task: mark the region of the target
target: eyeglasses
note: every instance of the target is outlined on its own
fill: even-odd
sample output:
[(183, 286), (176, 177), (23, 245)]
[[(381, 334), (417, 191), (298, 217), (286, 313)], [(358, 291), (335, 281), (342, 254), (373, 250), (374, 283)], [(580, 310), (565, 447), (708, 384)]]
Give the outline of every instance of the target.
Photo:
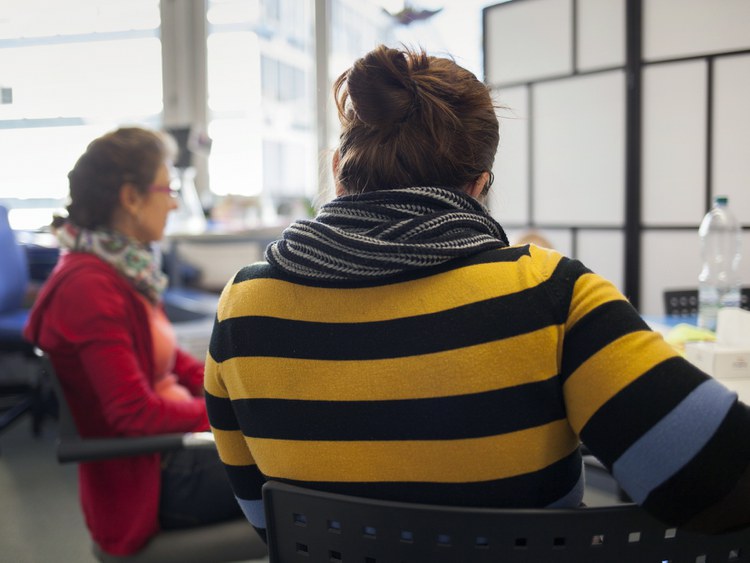
[(172, 185), (152, 185), (148, 188), (150, 192), (166, 193), (172, 198), (178, 198), (180, 191), (178, 186)]

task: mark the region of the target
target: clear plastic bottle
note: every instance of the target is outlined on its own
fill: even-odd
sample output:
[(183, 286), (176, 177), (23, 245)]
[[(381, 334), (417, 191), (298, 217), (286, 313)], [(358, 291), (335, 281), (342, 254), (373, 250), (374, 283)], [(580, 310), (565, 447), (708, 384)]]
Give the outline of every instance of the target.
[(701, 245), (702, 268), (699, 277), (698, 326), (716, 331), (716, 322), (718, 310), (723, 307), (739, 307), (741, 282), (739, 268), (741, 256), (741, 246), (742, 238), (740, 225), (728, 208), (728, 198), (724, 196), (717, 196), (711, 209), (702, 220), (699, 230)]

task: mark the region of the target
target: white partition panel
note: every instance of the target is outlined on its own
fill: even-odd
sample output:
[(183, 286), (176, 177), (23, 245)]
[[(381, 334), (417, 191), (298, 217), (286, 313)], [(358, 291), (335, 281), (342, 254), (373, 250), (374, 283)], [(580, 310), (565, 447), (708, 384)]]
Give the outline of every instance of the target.
[(578, 237), (576, 258), (585, 264), (591, 270), (613, 282), (620, 290), (624, 292), (624, 274), (623, 270), (624, 258), (624, 233), (620, 231), (593, 231), (579, 230)]
[(642, 236), (642, 258), (641, 313), (645, 315), (664, 315), (663, 292), (667, 289), (697, 289), (700, 266), (700, 251), (697, 227), (694, 231), (645, 231)]
[(528, 231), (523, 228), (503, 228), (508, 238), (510, 244), (513, 245), (517, 244), (521, 236), (522, 236)]
[(497, 112), (500, 123), (500, 141), (493, 169), (495, 181), (489, 193), (487, 203), (493, 214), (500, 222), (523, 224), (529, 221), (528, 198), (528, 169), (529, 165), (528, 144), (528, 88), (524, 86), (502, 90), (493, 97), (504, 107)]
[(617, 70), (597, 74), (538, 84), (533, 87), (533, 154), (535, 165), (534, 188), (534, 220), (542, 224), (558, 224), (619, 226), (624, 224), (625, 90), (624, 72)]
[[(715, 63), (714, 85), (713, 156), (713, 177), (712, 188), (714, 194), (727, 194), (730, 199), (730, 206), (740, 221), (745, 225), (750, 225), (750, 54), (717, 59)], [(750, 247), (746, 247), (745, 255), (746, 261), (750, 263)]]
[[(662, 316), (665, 289), (696, 288), (700, 264), (698, 230), (708, 195), (725, 194), (744, 227), (743, 285), (750, 286), (750, 0), (642, 0), (640, 21), (627, 19), (630, 0), (513, 0), (485, 8), (485, 77), (494, 88), (513, 87), (505, 98), (520, 108), (528, 101), (529, 129), (525, 131), (508, 126), (495, 171), (499, 181), (492, 212), (503, 222), (503, 211), (519, 235), (523, 224), (560, 236), (555, 248), (581, 259), (588, 266), (629, 291), (643, 313)], [(625, 67), (640, 69), (640, 80), (629, 84), (640, 88), (631, 99), (627, 95)], [(641, 38), (641, 60), (630, 60), (625, 37)], [(626, 152), (626, 123), (639, 123), (628, 140), (639, 152)], [(504, 170), (503, 151), (514, 160)], [(641, 245), (627, 245), (631, 237), (640, 237)], [(630, 168), (626, 187), (626, 164)]]
[(485, 55), (485, 79), (491, 85), (501, 85), (572, 73), (572, 0), (526, 0), (522, 2), (512, 2), (495, 6), (486, 12)]
[(698, 224), (705, 210), (706, 138), (706, 100), (707, 96), (706, 75), (707, 64), (704, 60), (646, 66), (643, 72), (642, 168), (643, 220), (644, 225), (683, 225)]
[[(514, 245), (529, 242), (533, 242), (539, 246), (544, 246), (556, 250), (566, 256), (572, 256), (573, 242), (572, 231), (569, 229), (540, 229), (520, 228), (506, 229), (506, 231), (510, 244)], [(534, 241), (524, 241), (523, 238), (530, 234), (539, 235), (546, 239), (547, 245)]]
[(725, 51), (741, 50), (750, 48), (750, 0), (643, 0), (643, 56), (645, 60), (654, 60), (708, 54)]
[(585, 71), (608, 67), (621, 66), (625, 65), (625, 0), (578, 0), (577, 70)]
[(566, 256), (571, 256), (573, 252), (573, 241), (572, 232), (568, 229), (540, 229), (539, 232), (544, 237), (551, 243), (551, 247)]
[[(698, 289), (698, 275), (701, 267), (700, 244), (697, 227), (694, 231), (674, 230), (647, 230), (642, 233), (642, 260), (641, 313), (647, 315), (665, 315), (662, 296), (664, 289)], [(750, 230), (743, 233), (743, 259), (740, 266), (742, 285), (750, 288)]]

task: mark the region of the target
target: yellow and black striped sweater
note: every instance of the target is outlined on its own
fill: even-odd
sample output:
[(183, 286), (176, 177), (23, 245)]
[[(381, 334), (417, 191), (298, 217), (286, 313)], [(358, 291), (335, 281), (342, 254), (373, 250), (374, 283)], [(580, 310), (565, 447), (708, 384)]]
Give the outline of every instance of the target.
[(750, 440), (737, 441), (736, 433), (750, 430), (747, 410), (731, 392), (689, 364), (649, 328), (611, 283), (557, 252), (532, 246), (499, 248), (384, 281), (315, 283), (291, 279), (265, 262), (243, 268), (226, 287), (221, 298), (205, 373), (209, 418), (238, 500), (254, 526), (265, 527), (260, 492), (265, 478), (346, 494), (440, 504), (515, 507), (575, 506), (581, 502), (583, 487), (580, 440), (609, 467), (629, 496), (660, 517), (679, 524), (720, 501), (732, 488), (750, 461)]

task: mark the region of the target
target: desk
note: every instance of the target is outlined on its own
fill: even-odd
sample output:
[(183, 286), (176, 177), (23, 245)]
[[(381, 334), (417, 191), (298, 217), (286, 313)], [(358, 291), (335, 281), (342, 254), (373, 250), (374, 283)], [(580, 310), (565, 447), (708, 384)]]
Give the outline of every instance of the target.
[(181, 286), (180, 268), (183, 263), (188, 263), (200, 268), (205, 279), (201, 285), (209, 289), (220, 290), (237, 270), (246, 265), (262, 259), (263, 252), (268, 244), (279, 239), (287, 223), (240, 230), (208, 230), (199, 234), (183, 233), (174, 233), (166, 235), (164, 242), (171, 259), (167, 268), (172, 286), (177, 287)]
[(652, 330), (660, 333), (666, 337), (669, 332), (675, 327), (680, 324), (685, 324), (697, 327), (697, 316), (674, 316), (670, 315), (664, 316), (653, 316), (647, 315), (642, 317)]
[[(691, 334), (693, 340), (685, 340), (685, 334), (675, 335), (670, 333), (674, 327), (682, 323), (692, 325), (696, 333), (701, 330), (697, 326), (697, 316), (680, 317), (676, 316), (659, 317), (643, 316), (644, 319), (654, 331), (660, 332), (670, 344), (674, 346), (689, 361), (712, 376), (728, 388), (737, 393), (740, 400), (750, 406), (750, 378), (747, 374), (748, 359), (748, 352), (741, 348), (731, 353), (731, 365), (726, 360), (721, 363), (723, 371), (716, 373), (717, 367), (712, 368), (710, 364), (705, 363), (707, 357), (704, 352), (699, 352), (703, 346), (696, 338), (696, 334)], [(685, 345), (692, 347), (686, 352)], [(676, 337), (681, 347), (675, 341)], [(691, 329), (687, 327), (687, 332)]]

